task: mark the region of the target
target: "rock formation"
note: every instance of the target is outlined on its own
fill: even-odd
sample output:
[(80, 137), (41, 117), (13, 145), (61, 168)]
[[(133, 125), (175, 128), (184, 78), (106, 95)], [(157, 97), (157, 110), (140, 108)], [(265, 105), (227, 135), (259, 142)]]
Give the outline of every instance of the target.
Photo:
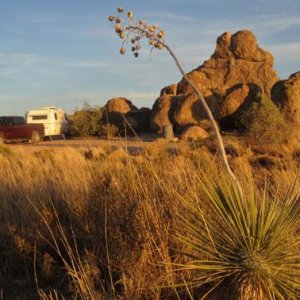
[(120, 98), (113, 98), (109, 100), (108, 101), (105, 106), (107, 110), (108, 113), (117, 113), (125, 114), (133, 110), (137, 110), (137, 107), (134, 106), (131, 101), (123, 97), (118, 97)]
[(199, 126), (191, 126), (187, 128), (186, 128), (181, 135), (181, 139), (185, 141), (195, 141), (200, 139), (204, 139), (209, 137), (209, 133), (205, 130)]
[(151, 114), (150, 125), (150, 129), (157, 132), (161, 133), (162, 131), (163, 126), (173, 124), (172, 116), (173, 114), (174, 107), (176, 107), (177, 103), (183, 97), (178, 97), (171, 94), (167, 94), (163, 93), (162, 94), (155, 102), (152, 108)]
[[(273, 68), (273, 58), (270, 53), (260, 48), (257, 43), (256, 38), (252, 32), (245, 30), (232, 34), (227, 32), (218, 37), (215, 51), (211, 58), (202, 65), (187, 74), (188, 78), (198, 87), (211, 109), (216, 119), (222, 119), (229, 120), (231, 116), (235, 116), (238, 111), (248, 107), (248, 103), (258, 92), (262, 92), (270, 97), (272, 87), (279, 79), (276, 72)], [(172, 96), (175, 86), (162, 89), (160, 98), (157, 99), (153, 107), (152, 118), (154, 121), (163, 110), (163, 116), (168, 116), (168, 120), (173, 123), (176, 129), (180, 131), (187, 126), (198, 124), (199, 121), (206, 118), (206, 114), (200, 102), (194, 94), (193, 90), (183, 78), (177, 85), (176, 95)], [(173, 101), (176, 97), (174, 96), (181, 96), (180, 101)], [(176, 106), (169, 105), (166, 103), (172, 103)], [(156, 108), (164, 106), (161, 110)], [(163, 99), (161, 97), (168, 97)]]
[(286, 120), (298, 130), (299, 132), (300, 128), (300, 72), (292, 74), (287, 80), (278, 81), (274, 86), (272, 90), (272, 100), (280, 107), (284, 114)]
[(173, 84), (168, 86), (167, 86), (162, 89), (160, 93), (160, 96), (169, 95), (176, 95), (177, 89), (177, 84)]
[[(279, 79), (273, 67), (273, 58), (270, 53), (260, 48), (253, 33), (249, 31), (244, 30), (233, 34), (227, 32), (223, 34), (218, 38), (215, 52), (209, 60), (205, 61), (203, 65), (189, 73), (187, 75), (198, 87), (202, 92), (206, 96), (210, 94), (217, 94), (221, 99), (226, 95), (228, 90), (239, 84), (254, 84), (258, 86), (269, 96), (272, 87)], [(187, 94), (193, 92), (184, 79), (178, 85), (177, 90), (177, 94)]]
[(108, 101), (105, 106), (107, 113), (107, 118), (108, 123), (112, 124), (118, 127), (120, 131), (125, 131), (123, 130), (128, 129), (129, 134), (132, 128), (136, 131), (145, 131), (149, 130), (150, 114), (150, 108), (143, 108), (139, 109), (133, 105), (131, 101), (123, 97), (113, 98)]

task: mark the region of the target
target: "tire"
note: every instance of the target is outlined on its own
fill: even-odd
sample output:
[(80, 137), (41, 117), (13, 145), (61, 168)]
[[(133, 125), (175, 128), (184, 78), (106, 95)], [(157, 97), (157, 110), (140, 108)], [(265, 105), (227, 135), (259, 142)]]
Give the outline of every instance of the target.
[(40, 142), (40, 135), (38, 131), (34, 131), (32, 134), (32, 136), (30, 142), (35, 144)]

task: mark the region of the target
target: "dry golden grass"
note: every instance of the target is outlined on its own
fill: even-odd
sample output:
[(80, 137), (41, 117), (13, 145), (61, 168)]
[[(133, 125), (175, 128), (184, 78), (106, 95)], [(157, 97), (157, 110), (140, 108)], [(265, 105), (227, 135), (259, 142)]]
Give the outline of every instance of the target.
[[(22, 299), (32, 299), (36, 297), (43, 299), (137, 299), (187, 299), (193, 296), (193, 292), (185, 289), (161, 288), (163, 286), (173, 286), (179, 280), (188, 280), (190, 274), (179, 275), (173, 272), (172, 262), (184, 263), (185, 257), (179, 253), (182, 246), (174, 236), (175, 232), (182, 230), (179, 220), (186, 200), (202, 203), (203, 195), (202, 186), (200, 182), (201, 176), (223, 177), (225, 173), (220, 160), (211, 146), (199, 145), (191, 148), (187, 145), (167, 144), (162, 140), (145, 149), (142, 153), (131, 156), (121, 149), (105, 151), (101, 148), (85, 149), (66, 148), (37, 150), (28, 154), (25, 148), (1, 147), (0, 152), (0, 285), (3, 299), (15, 299), (22, 294)], [(243, 146), (231, 143), (230, 162), (245, 188), (253, 182), (258, 194), (267, 180), (270, 191), (284, 194), (298, 172), (296, 150), (282, 156), (275, 156), (270, 151), (257, 154)], [(276, 159), (276, 163), (270, 166), (264, 162), (255, 160), (258, 155), (265, 155), (269, 160)], [(21, 287), (12, 289), (22, 279)]]

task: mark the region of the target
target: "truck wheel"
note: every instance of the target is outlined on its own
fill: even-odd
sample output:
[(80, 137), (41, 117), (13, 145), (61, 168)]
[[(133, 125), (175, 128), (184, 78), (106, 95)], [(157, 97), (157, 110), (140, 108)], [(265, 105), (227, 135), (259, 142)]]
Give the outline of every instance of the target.
[(31, 142), (32, 143), (39, 143), (40, 141), (40, 136), (39, 132), (35, 131), (32, 133)]

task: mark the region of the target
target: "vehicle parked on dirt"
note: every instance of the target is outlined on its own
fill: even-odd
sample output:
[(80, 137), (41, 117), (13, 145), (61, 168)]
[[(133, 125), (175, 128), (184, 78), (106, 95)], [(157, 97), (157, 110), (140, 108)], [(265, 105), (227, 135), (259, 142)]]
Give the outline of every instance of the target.
[(24, 117), (20, 116), (0, 116), (0, 144), (11, 141), (29, 141), (33, 143), (38, 143), (44, 136), (44, 124), (27, 124)]
[(46, 106), (39, 109), (33, 110), (29, 110), (26, 114), (26, 120), (28, 124), (33, 124), (40, 123), (44, 124), (45, 128), (45, 136), (63, 135), (67, 132), (68, 126), (68, 120), (64, 111), (61, 109), (54, 106)]

